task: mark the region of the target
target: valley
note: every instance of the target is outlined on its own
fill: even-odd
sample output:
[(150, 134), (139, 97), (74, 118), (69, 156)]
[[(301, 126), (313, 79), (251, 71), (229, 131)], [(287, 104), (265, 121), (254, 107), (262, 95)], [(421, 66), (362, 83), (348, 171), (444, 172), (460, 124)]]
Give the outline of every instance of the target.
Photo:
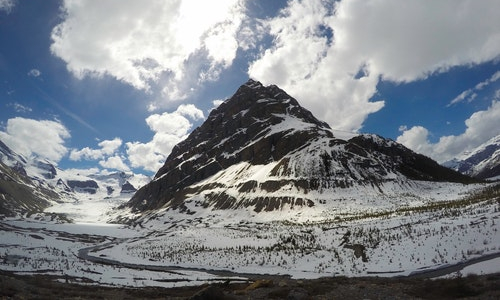
[[(109, 286), (138, 287), (148, 286), (171, 287), (230, 281), (239, 282), (265, 277), (278, 278), (309, 279), (340, 276), (357, 277), (375, 276), (380, 277), (435, 277), (433, 270), (453, 266), (437, 276), (449, 276), (496, 273), (500, 264), (500, 237), (498, 222), (500, 218), (499, 185), (462, 185), (461, 198), (443, 200), (444, 196), (422, 205), (414, 205), (394, 210), (362, 211), (356, 208), (338, 218), (324, 218), (320, 219), (304, 219), (301, 212), (272, 212), (256, 214), (230, 211), (199, 211), (193, 214), (184, 214), (170, 209), (135, 226), (128, 226), (98, 223), (67, 223), (40, 218), (4, 218), (1, 223), (0, 269), (22, 275), (39, 274), (54, 276), (58, 281)], [(315, 216), (311, 211), (306, 216)], [(96, 216), (90, 213), (89, 220)]]

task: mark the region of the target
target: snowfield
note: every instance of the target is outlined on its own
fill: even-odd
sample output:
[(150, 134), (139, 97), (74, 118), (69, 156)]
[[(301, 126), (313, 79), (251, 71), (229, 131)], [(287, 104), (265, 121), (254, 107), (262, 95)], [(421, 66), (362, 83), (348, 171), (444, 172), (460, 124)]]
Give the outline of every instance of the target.
[[(408, 276), (470, 261), (470, 265), (464, 264), (447, 269), (449, 274), (486, 273), (500, 272), (500, 214), (499, 189), (493, 184), (468, 185), (445, 183), (414, 182), (404, 194), (396, 186), (393, 193), (377, 194), (358, 189), (332, 195), (331, 201), (323, 201), (315, 206), (256, 213), (250, 208), (234, 210), (215, 210), (202, 208), (195, 199), (187, 203), (188, 211), (164, 210), (148, 215), (131, 227), (102, 223), (117, 213), (113, 208), (127, 200), (126, 197), (80, 199), (74, 204), (65, 203), (51, 208), (50, 212), (74, 211), (74, 223), (62, 223), (59, 219), (41, 215), (21, 218), (5, 218), (0, 221), (0, 269), (21, 274), (40, 273), (57, 276), (59, 280), (92, 284), (131, 286), (161, 286), (198, 285), (206, 282), (232, 280), (244, 280), (255, 274), (288, 275), (294, 278), (314, 278), (330, 276)], [(486, 256), (488, 261), (474, 260)]]

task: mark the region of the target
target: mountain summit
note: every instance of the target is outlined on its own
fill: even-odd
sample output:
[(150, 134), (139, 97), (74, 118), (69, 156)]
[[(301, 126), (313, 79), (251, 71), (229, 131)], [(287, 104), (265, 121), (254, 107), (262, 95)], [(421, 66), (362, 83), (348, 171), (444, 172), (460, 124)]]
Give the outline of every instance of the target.
[(470, 182), (470, 178), (439, 165), (431, 159), (415, 153), (396, 142), (373, 135), (352, 135), (349, 140), (338, 138), (328, 124), (317, 119), (293, 98), (275, 85), (264, 86), (259, 82), (250, 79), (229, 99), (212, 111), (205, 122), (191, 133), (188, 138), (175, 146), (164, 164), (151, 182), (139, 190), (125, 206), (137, 212), (168, 207), (190, 212), (185, 203), (195, 201), (197, 206), (221, 209), (252, 208), (255, 212), (297, 207), (312, 206), (329, 200), (333, 194), (345, 189), (361, 187), (383, 194), (385, 183), (404, 185), (410, 180)]
[(458, 171), (461, 173), (481, 179), (500, 179), (500, 135), (499, 135), (492, 138), (476, 148), (472, 151), (463, 154), (459, 157), (444, 163), (443, 165)]

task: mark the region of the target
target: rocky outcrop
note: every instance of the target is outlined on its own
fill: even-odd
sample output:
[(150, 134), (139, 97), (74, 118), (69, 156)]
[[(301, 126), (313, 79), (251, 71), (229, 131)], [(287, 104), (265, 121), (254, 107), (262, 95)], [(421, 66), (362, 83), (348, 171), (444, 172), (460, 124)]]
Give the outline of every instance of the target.
[(57, 181), (56, 186), (59, 190), (66, 192), (72, 192), (72, 190), (60, 177)]
[(410, 179), (432, 181), (446, 181), (468, 183), (477, 182), (477, 181), (456, 171), (453, 171), (446, 167), (440, 165), (435, 161), (421, 154), (416, 153), (400, 144), (376, 135), (360, 135), (349, 140), (349, 142), (354, 143), (362, 148), (377, 152), (387, 157), (387, 162), (391, 163), (395, 169), (403, 175)]
[(53, 164), (49, 162), (45, 161), (37, 161), (36, 163), (36, 167), (37, 167), (41, 170), (40, 174), (46, 179), (53, 179), (56, 177), (57, 173), (57, 171)]
[(97, 190), (99, 187), (97, 183), (93, 180), (87, 180), (83, 181), (75, 180), (68, 180), (67, 182), (68, 186), (76, 192), (84, 193), (95, 194)]
[(137, 191), (137, 189), (131, 184), (127, 181), (122, 185), (120, 193), (133, 193)]

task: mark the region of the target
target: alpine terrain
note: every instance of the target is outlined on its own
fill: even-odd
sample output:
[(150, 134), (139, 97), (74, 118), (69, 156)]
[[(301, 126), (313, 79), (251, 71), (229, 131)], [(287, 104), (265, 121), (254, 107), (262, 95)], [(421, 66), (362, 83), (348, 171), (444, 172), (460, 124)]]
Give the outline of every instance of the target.
[(489, 140), (472, 151), (464, 153), (459, 157), (444, 163), (443, 165), (458, 171), (464, 174), (481, 179), (492, 179), (490, 180), (500, 179), (500, 135)]
[(88, 216), (88, 211), (91, 206), (95, 212), (95, 217), (99, 217), (103, 213), (99, 209), (115, 206), (127, 200), (137, 190), (135, 186), (140, 187), (151, 180), (147, 176), (130, 173), (118, 172), (111, 172), (103, 173), (88, 171), (84, 174), (77, 170), (61, 170), (53, 163), (48, 160), (34, 157), (27, 158), (14, 152), (0, 140), (0, 196), (2, 200), (0, 204), (0, 214), (6, 216), (21, 216), (34, 214), (39, 216), (46, 215), (52, 218), (60, 218), (72, 220), (79, 220), (81, 210)]
[[(11, 293), (35, 290), (19, 288), (18, 278), (8, 274), (45, 276), (45, 280), (62, 284), (72, 283), (126, 287), (166, 287), (193, 286), (217, 299), (260, 299), (281, 298), (295, 299), (349, 297), (363, 299), (376, 294), (378, 298), (389, 298), (397, 285), (399, 298), (420, 297), (424, 291), (445, 289), (432, 281), (419, 281), (414, 278), (459, 277), (469, 274), (491, 274), (500, 272), (500, 183), (479, 180), (491, 175), (472, 177), (448, 168), (393, 141), (374, 134), (357, 134), (336, 130), (315, 117), (292, 97), (275, 85), (267, 86), (250, 79), (232, 96), (211, 112), (205, 122), (174, 148), (153, 179), (135, 174), (90, 170), (62, 170), (49, 161), (22, 157), (0, 142), (0, 282), (3, 287), (10, 283), (14, 288), (4, 288), (6, 297), (45, 298), (35, 292), (30, 295)], [(419, 293), (414, 293), (396, 279), (389, 286), (368, 276), (385, 277), (403, 276), (420, 284)], [(481, 290), (459, 281), (460, 295), (486, 295)], [(474, 153), (475, 159), (490, 167), (484, 159), (494, 152), (490, 146), (485, 146), (487, 154)], [(164, 296), (162, 290), (148, 289), (158, 298)], [(498, 276), (484, 286), (495, 286)], [(364, 282), (361, 287), (345, 283)], [(365, 278), (354, 281), (343, 276)], [(115, 297), (124, 298), (130, 289)], [(195, 299), (208, 299), (206, 294)]]
[(327, 124), (317, 119), (288, 94), (274, 85), (266, 87), (250, 79), (233, 96), (211, 112), (205, 123), (193, 131), (189, 137), (174, 148), (161, 169), (156, 173), (154, 180), (139, 190), (127, 204), (134, 213), (164, 208), (178, 209), (182, 212), (192, 212), (193, 208), (187, 203), (195, 203), (196, 207), (212, 209), (249, 209), (255, 212), (294, 209), (299, 212), (301, 207), (317, 207), (323, 213), (333, 210), (339, 211), (338, 200), (353, 198), (350, 205), (355, 205), (359, 197), (378, 197), (375, 206), (398, 205), (404, 204), (391, 198), (406, 190), (412, 190), (422, 185), (422, 181), (435, 181), (469, 183), (475, 181), (457, 172), (441, 166), (429, 158), (418, 154), (393, 141), (372, 134), (354, 135), (332, 130)]

